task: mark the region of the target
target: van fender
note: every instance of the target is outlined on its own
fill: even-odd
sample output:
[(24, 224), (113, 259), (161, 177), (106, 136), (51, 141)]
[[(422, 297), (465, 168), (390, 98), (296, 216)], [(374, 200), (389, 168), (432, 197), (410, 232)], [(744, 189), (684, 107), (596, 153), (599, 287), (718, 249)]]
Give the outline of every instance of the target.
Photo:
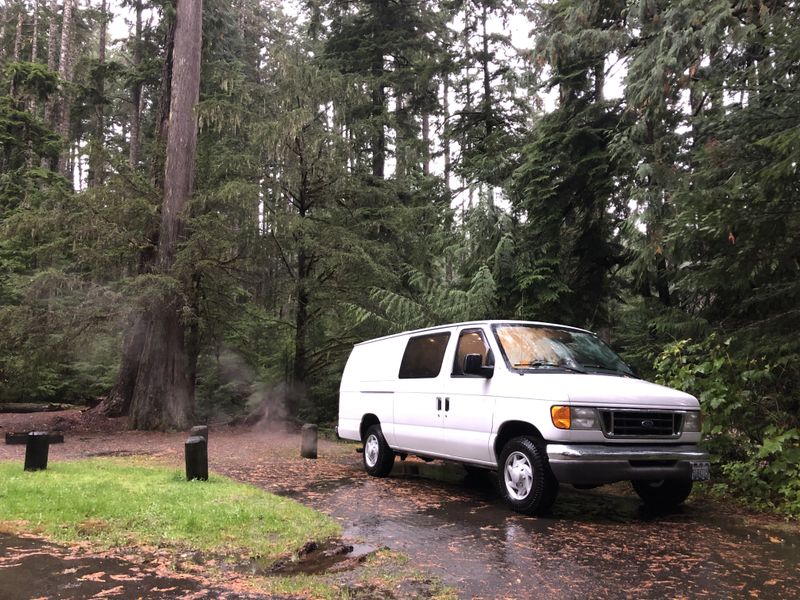
[(502, 452), (504, 446), (512, 439), (516, 437), (525, 436), (544, 443), (544, 438), (539, 429), (529, 422), (518, 420), (510, 420), (502, 423), (495, 433), (490, 438), (490, 446), (492, 450), (494, 462), (497, 464), (498, 458)]

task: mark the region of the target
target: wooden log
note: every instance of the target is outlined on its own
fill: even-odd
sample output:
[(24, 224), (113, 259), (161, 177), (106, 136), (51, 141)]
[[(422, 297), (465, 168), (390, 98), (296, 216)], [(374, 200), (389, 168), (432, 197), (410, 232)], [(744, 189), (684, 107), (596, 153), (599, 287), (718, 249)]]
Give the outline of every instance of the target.
[(204, 481), (208, 480), (208, 467), (207, 444), (206, 440), (201, 436), (190, 436), (185, 443), (185, 454), (186, 476), (188, 482), (195, 479)]
[(203, 425), (201, 426), (195, 426), (191, 428), (189, 435), (192, 436), (200, 436), (204, 438), (208, 443), (208, 426)]
[(312, 459), (316, 459), (318, 454), (318, 429), (317, 425), (311, 424), (306, 424), (302, 426), (301, 435), (301, 457)]
[(27, 441), (24, 468), (25, 471), (45, 470), (47, 466), (49, 450), (49, 434), (46, 432), (29, 432)]

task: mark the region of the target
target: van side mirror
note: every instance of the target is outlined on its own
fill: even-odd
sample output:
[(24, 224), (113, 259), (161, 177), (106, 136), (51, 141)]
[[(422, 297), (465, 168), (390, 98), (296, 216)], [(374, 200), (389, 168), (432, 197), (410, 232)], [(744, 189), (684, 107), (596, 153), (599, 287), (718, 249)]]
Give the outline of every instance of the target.
[(464, 373), (468, 375), (477, 375), (486, 378), (492, 378), (494, 369), (494, 366), (483, 366), (483, 360), (481, 354), (467, 354), (464, 359)]

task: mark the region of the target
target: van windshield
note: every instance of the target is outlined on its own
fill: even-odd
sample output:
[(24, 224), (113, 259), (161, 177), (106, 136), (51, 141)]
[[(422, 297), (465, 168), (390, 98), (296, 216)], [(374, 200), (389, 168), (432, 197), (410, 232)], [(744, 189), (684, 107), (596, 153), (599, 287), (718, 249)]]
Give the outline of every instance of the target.
[(520, 372), (541, 371), (595, 373), (624, 376), (635, 376), (629, 366), (609, 347), (593, 334), (550, 326), (542, 326), (522, 324), (500, 324), (492, 326), (494, 333), (509, 368)]

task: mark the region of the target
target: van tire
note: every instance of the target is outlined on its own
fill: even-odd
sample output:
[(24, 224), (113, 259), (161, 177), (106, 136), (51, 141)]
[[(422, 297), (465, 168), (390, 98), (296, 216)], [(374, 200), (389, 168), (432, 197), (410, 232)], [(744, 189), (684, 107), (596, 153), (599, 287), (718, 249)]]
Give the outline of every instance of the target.
[(666, 480), (648, 481), (644, 481), (636, 480), (631, 482), (634, 489), (646, 506), (662, 510), (675, 508), (686, 500), (692, 491), (693, 483), (690, 479), (664, 479)]
[(538, 441), (526, 436), (512, 438), (503, 448), (498, 465), (497, 482), (501, 496), (514, 511), (529, 515), (545, 513), (550, 509), (558, 493), (559, 485), (550, 469), (545, 451)]
[(365, 433), (364, 440), (363, 464), (366, 471), (369, 475), (377, 477), (383, 477), (389, 474), (394, 464), (395, 454), (386, 442), (379, 424), (376, 424), (369, 427)]

